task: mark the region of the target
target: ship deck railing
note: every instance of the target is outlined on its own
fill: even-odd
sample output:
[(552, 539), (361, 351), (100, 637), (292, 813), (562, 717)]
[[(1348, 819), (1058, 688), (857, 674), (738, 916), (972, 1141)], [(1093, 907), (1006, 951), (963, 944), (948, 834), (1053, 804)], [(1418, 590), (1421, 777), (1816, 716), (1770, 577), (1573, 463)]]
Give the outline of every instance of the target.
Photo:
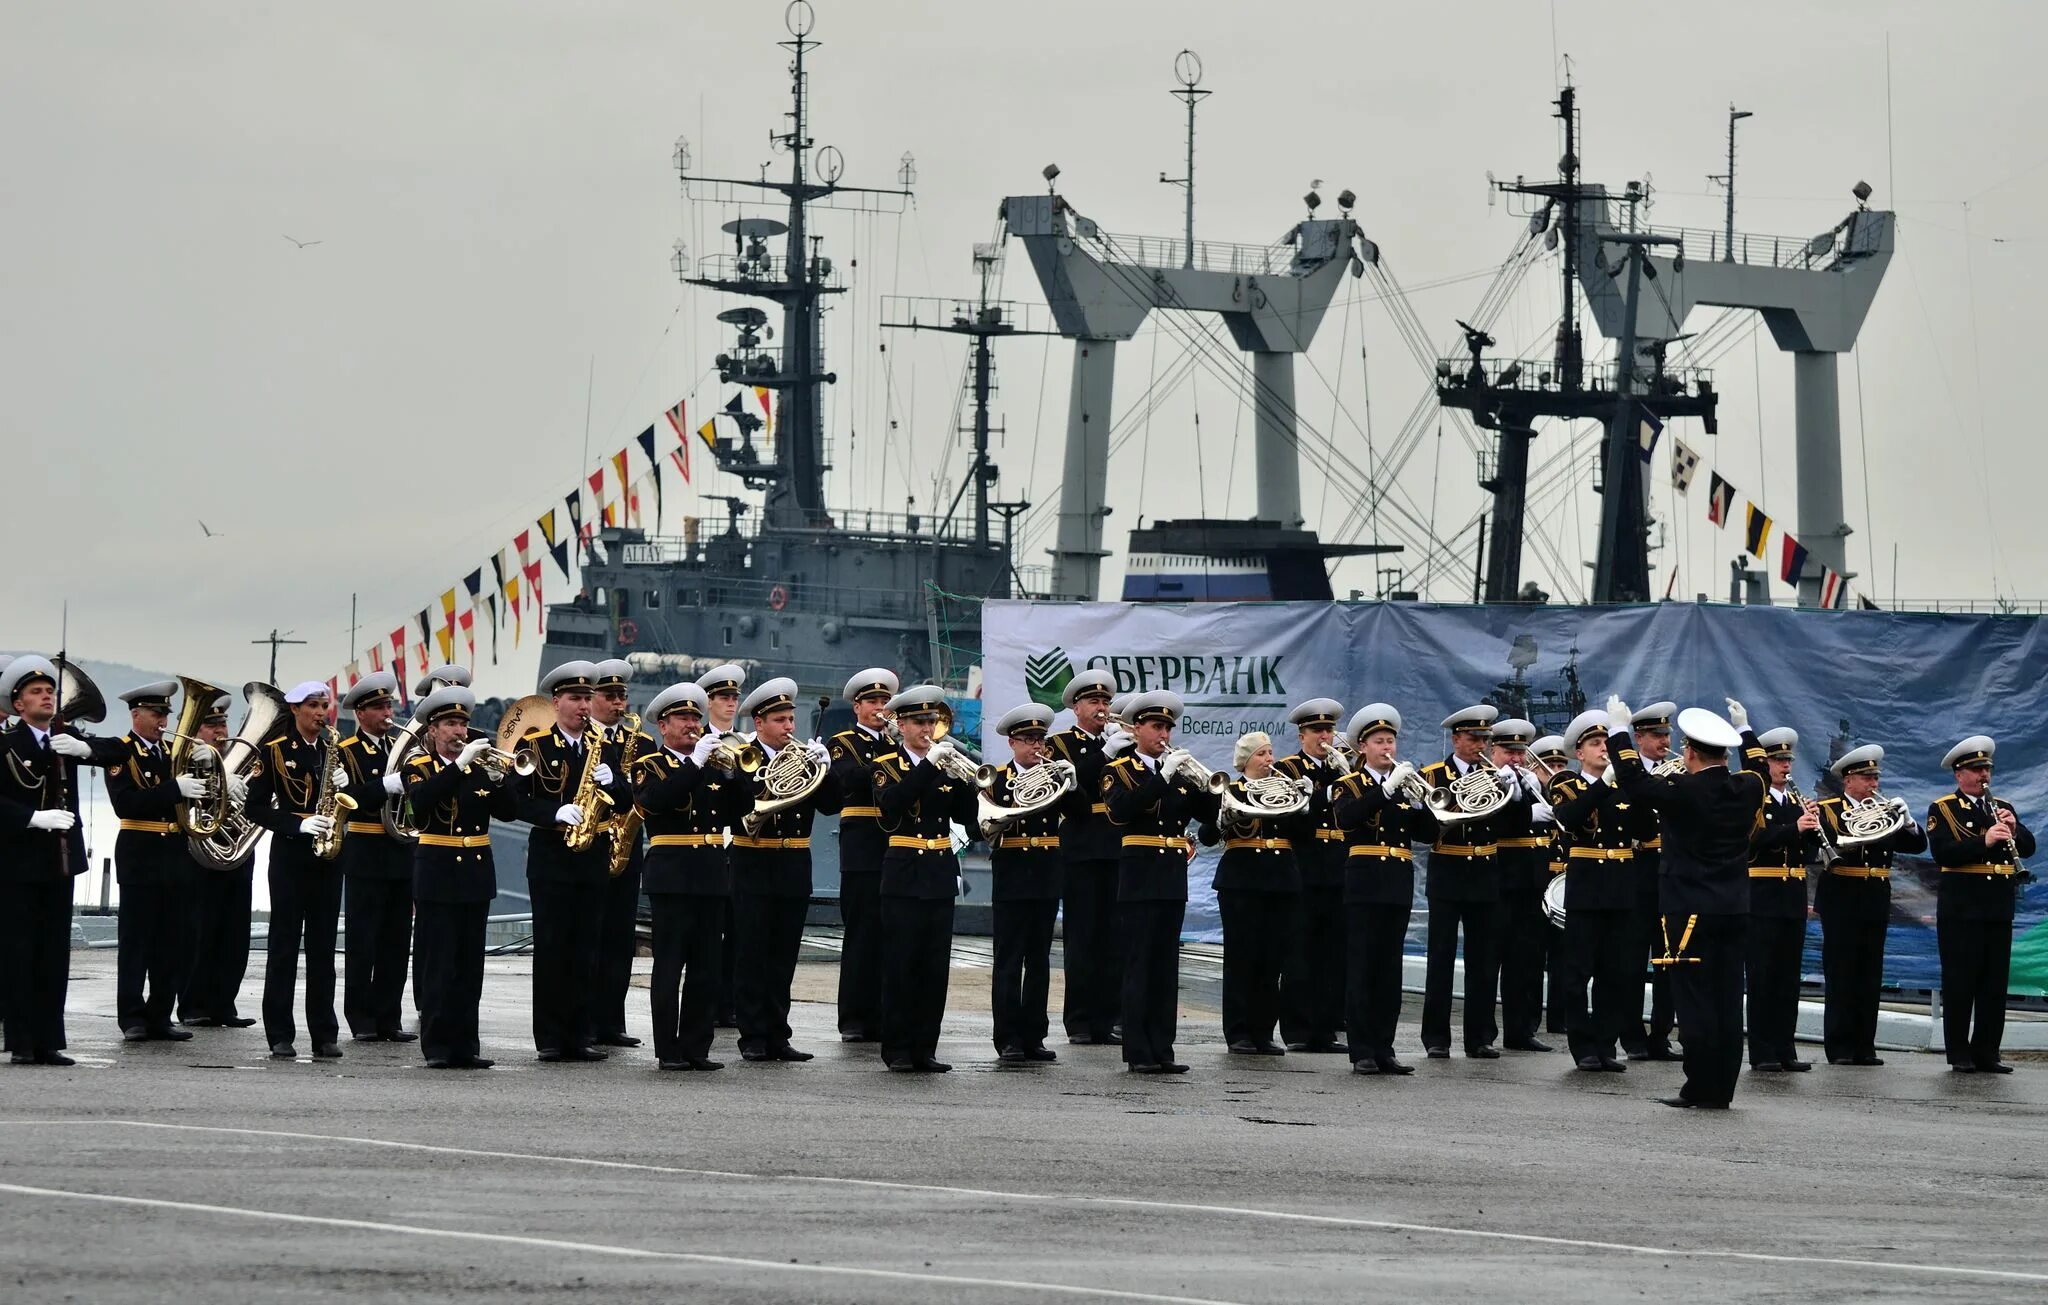
[[(1660, 225), (1647, 228), (1653, 235), (1676, 238), (1686, 260), (1711, 263), (1728, 262), (1749, 266), (1793, 270), (1823, 270), (1840, 247), (1834, 231), (1808, 236), (1794, 236), (1735, 232), (1732, 247), (1724, 228), (1665, 227)], [(1667, 258), (1673, 251), (1666, 246), (1652, 249), (1652, 254)]]
[[(961, 546), (974, 544), (973, 522), (961, 514), (946, 522), (927, 514), (858, 510), (827, 510), (816, 526), (774, 526), (777, 536), (875, 544), (922, 546), (936, 543)], [(755, 513), (730, 523), (713, 517), (702, 517), (694, 548), (687, 536), (664, 535), (635, 539), (623, 538), (616, 543), (600, 535), (607, 546), (621, 549), (621, 559), (636, 565), (701, 560), (704, 548), (720, 538), (759, 539), (767, 528)], [(999, 540), (991, 537), (989, 548), (999, 548)]]
[[(1264, 247), (1213, 241), (1195, 241), (1192, 265), (1195, 270), (1252, 276), (1282, 276), (1291, 274), (1297, 252), (1292, 242), (1282, 241)], [(1154, 268), (1174, 269), (1190, 265), (1187, 256), (1188, 245), (1185, 239), (1101, 232), (1094, 238), (1101, 251), (1118, 262)]]
[[(694, 280), (726, 283), (774, 285), (788, 283), (790, 262), (785, 256), (773, 255), (753, 256), (729, 253), (703, 256), (696, 260), (692, 276)], [(829, 257), (810, 259), (811, 285), (831, 290), (844, 288), (836, 266)]]
[[(1483, 358), (1478, 367), (1486, 388), (1531, 393), (1562, 393), (1564, 376), (1552, 359)], [(1714, 374), (1711, 368), (1669, 365), (1653, 375), (1645, 375), (1638, 369), (1637, 387), (1639, 393), (1699, 393), (1703, 381), (1711, 389)], [(1578, 390), (1588, 393), (1614, 393), (1620, 372), (1614, 360), (1586, 362), (1580, 368)], [(1439, 391), (1470, 387), (1473, 365), (1470, 354), (1439, 359), (1437, 366)]]

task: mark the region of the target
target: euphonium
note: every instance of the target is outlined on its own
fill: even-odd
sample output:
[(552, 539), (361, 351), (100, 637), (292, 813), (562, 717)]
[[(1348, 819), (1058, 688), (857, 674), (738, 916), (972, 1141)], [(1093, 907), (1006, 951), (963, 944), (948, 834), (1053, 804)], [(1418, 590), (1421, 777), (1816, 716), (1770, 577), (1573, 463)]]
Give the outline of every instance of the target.
[(313, 835), (312, 852), (318, 859), (332, 861), (338, 856), (346, 831), (346, 819), (343, 813), (357, 808), (357, 802), (334, 783), (334, 772), (339, 763), (339, 737), (336, 729), (331, 725), (323, 727), (320, 737), (319, 770), (317, 795), (311, 813), (326, 818), (330, 823), (329, 833)]
[(165, 733), (170, 740), (168, 755), (174, 778), (186, 776), (200, 779), (207, 787), (201, 798), (181, 800), (174, 809), (174, 819), (180, 830), (189, 837), (206, 838), (215, 834), (229, 817), (231, 808), (223, 758), (217, 748), (197, 738), (197, 731), (223, 691), (210, 684), (192, 677), (179, 675), (183, 702), (176, 726)]
[[(233, 775), (246, 780), (260, 753), (261, 744), (271, 736), (288, 711), (280, 691), (265, 682), (246, 682), (243, 693), (249, 707), (239, 732), (219, 749), (225, 778)], [(209, 836), (188, 837), (189, 852), (198, 864), (209, 870), (236, 870), (248, 862), (266, 830), (230, 799), (229, 809), (219, 829)]]
[(566, 829), (563, 836), (565, 846), (571, 851), (582, 851), (591, 848), (608, 823), (603, 809), (613, 806), (612, 797), (597, 783), (596, 770), (600, 763), (606, 733), (601, 725), (593, 721), (588, 724), (584, 738), (584, 761), (577, 787), (571, 801), (582, 814), (581, 822)]

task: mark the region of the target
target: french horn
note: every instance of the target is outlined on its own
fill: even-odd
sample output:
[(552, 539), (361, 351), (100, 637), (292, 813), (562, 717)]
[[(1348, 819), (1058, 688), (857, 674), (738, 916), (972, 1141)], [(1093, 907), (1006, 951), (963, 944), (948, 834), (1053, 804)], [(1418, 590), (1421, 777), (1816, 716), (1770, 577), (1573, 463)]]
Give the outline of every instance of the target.
[(818, 759), (802, 741), (792, 739), (768, 763), (753, 772), (762, 787), (752, 809), (742, 817), (743, 833), (754, 836), (767, 818), (806, 800), (821, 786), (829, 771), (828, 763)]
[(1859, 801), (1845, 801), (1840, 814), (1842, 834), (1836, 841), (1838, 847), (1843, 848), (1876, 842), (1888, 837), (1911, 822), (1910, 810), (1904, 800), (1875, 793), (1870, 798)]
[(1054, 806), (1077, 786), (1076, 768), (1068, 761), (1055, 759), (1012, 772), (1009, 795), (1014, 806), (1002, 807), (990, 799), (986, 788), (977, 796), (978, 824), (983, 838), (992, 838), (1004, 827)]
[(1227, 835), (1253, 827), (1256, 821), (1296, 815), (1306, 810), (1313, 794), (1314, 782), (1305, 776), (1294, 778), (1275, 773), (1244, 781), (1242, 788), (1244, 797), (1240, 799), (1237, 787), (1227, 784), (1220, 790), (1221, 808), (1220, 824)]

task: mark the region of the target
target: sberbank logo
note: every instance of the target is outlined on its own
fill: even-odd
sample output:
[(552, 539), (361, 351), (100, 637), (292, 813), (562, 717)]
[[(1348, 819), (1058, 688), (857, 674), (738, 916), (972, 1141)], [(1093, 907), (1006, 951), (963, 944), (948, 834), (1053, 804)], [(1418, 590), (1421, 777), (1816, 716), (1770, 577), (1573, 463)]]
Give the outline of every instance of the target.
[[(1105, 669), (1113, 675), (1118, 693), (1166, 690), (1181, 694), (1184, 698), (1283, 699), (1288, 695), (1283, 674), (1284, 655), (1096, 654), (1086, 658), (1086, 669)], [(1062, 705), (1061, 694), (1075, 674), (1072, 660), (1063, 647), (1028, 656), (1025, 663), (1026, 687), (1033, 701), (1056, 709)], [(1256, 700), (1222, 705), (1271, 705)]]

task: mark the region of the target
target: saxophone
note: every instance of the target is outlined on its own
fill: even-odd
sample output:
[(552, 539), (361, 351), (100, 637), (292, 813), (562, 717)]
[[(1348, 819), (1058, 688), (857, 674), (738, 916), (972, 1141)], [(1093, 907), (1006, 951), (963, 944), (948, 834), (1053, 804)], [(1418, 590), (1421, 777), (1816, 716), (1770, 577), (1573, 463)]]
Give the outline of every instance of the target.
[(323, 728), (321, 738), (319, 786), (311, 814), (327, 818), (331, 823), (330, 833), (313, 836), (312, 851), (317, 858), (331, 862), (338, 856), (346, 830), (344, 811), (353, 811), (357, 806), (356, 800), (338, 789), (334, 782), (334, 772), (338, 762), (339, 732), (331, 725)]
[[(612, 879), (621, 876), (627, 868), (633, 851), (638, 841), (644, 817), (636, 802), (614, 816), (608, 824), (612, 840), (608, 870)], [(621, 769), (623, 774), (630, 776), (634, 765), (639, 756), (642, 739), (640, 715), (627, 712), (617, 727), (625, 733)]]
[(582, 813), (582, 822), (566, 829), (563, 835), (564, 844), (572, 853), (588, 850), (609, 826), (609, 821), (601, 818), (603, 808), (612, 805), (612, 798), (596, 782), (596, 768), (600, 765), (605, 736), (604, 727), (592, 720), (586, 728), (584, 761), (575, 794), (570, 800)]

